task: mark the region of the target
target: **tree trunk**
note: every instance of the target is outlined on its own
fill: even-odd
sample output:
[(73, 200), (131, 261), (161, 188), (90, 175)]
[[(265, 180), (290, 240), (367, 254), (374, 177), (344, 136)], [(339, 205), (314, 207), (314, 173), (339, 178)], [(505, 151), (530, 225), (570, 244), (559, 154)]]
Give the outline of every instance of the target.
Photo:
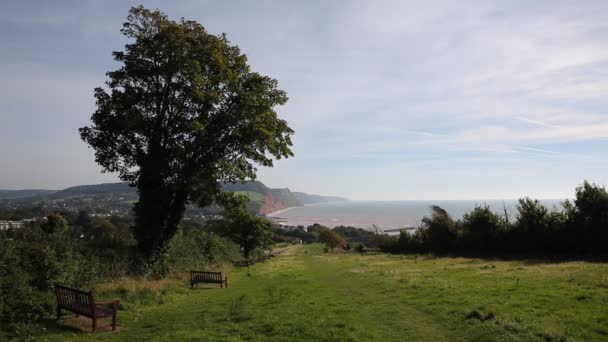
[(158, 168), (153, 167), (154, 165), (148, 164), (149, 167), (143, 168), (137, 185), (139, 194), (139, 200), (135, 205), (134, 210), (136, 218), (135, 225), (135, 237), (138, 243), (138, 248), (145, 258), (149, 261), (156, 260), (164, 251), (168, 242), (173, 236), (177, 230), (179, 224), (184, 213), (187, 200), (187, 196), (186, 191), (178, 186), (170, 184), (164, 184), (161, 173)]
[(246, 246), (244, 246), (243, 249), (243, 253), (246, 260), (249, 260), (250, 249)]

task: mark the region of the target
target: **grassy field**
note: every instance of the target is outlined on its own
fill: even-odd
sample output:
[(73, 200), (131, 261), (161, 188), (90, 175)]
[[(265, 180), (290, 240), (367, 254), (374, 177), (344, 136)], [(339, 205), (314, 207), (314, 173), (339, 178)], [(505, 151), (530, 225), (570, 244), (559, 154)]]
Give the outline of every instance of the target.
[(246, 191), (235, 191), (234, 193), (239, 194), (246, 195), (248, 196), (250, 201), (255, 202), (263, 202), (264, 200), (264, 195), (258, 192)]
[(436, 258), (429, 256), (392, 256), (388, 255), (322, 254), (320, 246), (293, 246), (281, 255), (265, 263), (252, 266), (250, 276), (246, 269), (232, 269), (229, 274), (229, 289), (189, 289), (184, 279), (174, 278), (158, 282), (136, 282), (104, 285), (101, 289), (105, 297), (121, 297), (124, 309), (119, 312), (120, 331), (91, 335), (49, 323), (48, 333), (38, 339), (52, 341), (96, 339), (126, 341), (152, 340), (163, 341), (244, 341), (405, 341), (502, 341), (525, 340), (551, 341), (570, 340), (597, 341), (608, 340), (608, 264), (581, 262), (549, 263), (526, 261), (504, 261), (458, 258)]

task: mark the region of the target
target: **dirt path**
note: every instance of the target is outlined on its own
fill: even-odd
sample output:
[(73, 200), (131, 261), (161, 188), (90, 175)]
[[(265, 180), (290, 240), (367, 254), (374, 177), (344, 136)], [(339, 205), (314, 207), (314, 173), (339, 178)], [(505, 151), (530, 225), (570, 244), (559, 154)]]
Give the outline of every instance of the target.
[(303, 246), (301, 245), (290, 245), (290, 246), (274, 249), (272, 250), (272, 254), (276, 256), (280, 255), (287, 256), (295, 255), (297, 250), (301, 248)]

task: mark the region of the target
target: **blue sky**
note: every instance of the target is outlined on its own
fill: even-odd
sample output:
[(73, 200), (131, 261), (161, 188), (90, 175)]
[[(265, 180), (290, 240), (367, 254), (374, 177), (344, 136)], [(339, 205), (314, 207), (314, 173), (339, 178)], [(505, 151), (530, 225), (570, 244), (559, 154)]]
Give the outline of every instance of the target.
[[(598, 1), (212, 1), (142, 2), (147, 7), (160, 9), (172, 17), (197, 20), (213, 33), (224, 33), (247, 54), (254, 70), (278, 79), (280, 86), (288, 92), (291, 101), (277, 110), (295, 130), (294, 158), (279, 161), (273, 169), (260, 169), (258, 178), (269, 186), (360, 199), (503, 199), (531, 196), (541, 198), (568, 198), (584, 179), (603, 184), (608, 183), (608, 2)], [(94, 109), (93, 88), (103, 84), (106, 72), (116, 67), (110, 52), (121, 49), (125, 42), (119, 31), (129, 7), (141, 2), (119, 1), (4, 1), (0, 7), (0, 188), (60, 188), (81, 184), (116, 181), (115, 175), (101, 174), (90, 149), (79, 139), (77, 128), (87, 124)]]

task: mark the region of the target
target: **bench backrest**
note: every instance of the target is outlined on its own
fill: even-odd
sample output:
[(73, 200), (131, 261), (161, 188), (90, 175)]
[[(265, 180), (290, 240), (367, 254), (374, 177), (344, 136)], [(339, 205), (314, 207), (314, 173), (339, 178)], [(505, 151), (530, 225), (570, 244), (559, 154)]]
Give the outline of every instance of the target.
[(64, 308), (76, 313), (87, 316), (91, 316), (94, 314), (95, 304), (95, 297), (92, 291), (88, 292), (59, 285), (55, 285), (55, 289), (58, 307)]
[(222, 276), (221, 272), (215, 272), (195, 271), (190, 271), (191, 277), (191, 281), (200, 282), (222, 282)]

